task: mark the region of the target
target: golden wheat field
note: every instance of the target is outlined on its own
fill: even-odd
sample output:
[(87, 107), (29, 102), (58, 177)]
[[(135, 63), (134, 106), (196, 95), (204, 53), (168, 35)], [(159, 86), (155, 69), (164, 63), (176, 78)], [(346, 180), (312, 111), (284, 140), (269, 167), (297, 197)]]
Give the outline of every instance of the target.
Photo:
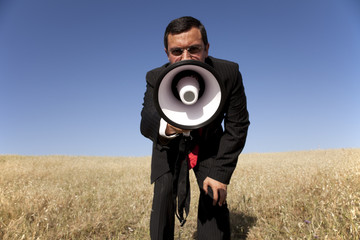
[[(72, 156), (34, 156), (0, 155), (0, 239), (149, 239), (149, 221), (153, 187), (150, 183), (150, 157), (94, 157)], [(335, 149), (279, 153), (257, 154), (242, 154), (229, 186), (228, 201), (232, 226), (232, 239), (359, 239), (360, 233), (360, 149)], [(197, 198), (199, 193), (193, 173), (191, 173), (192, 200), (190, 214), (184, 227), (176, 226), (175, 239), (196, 239)]]

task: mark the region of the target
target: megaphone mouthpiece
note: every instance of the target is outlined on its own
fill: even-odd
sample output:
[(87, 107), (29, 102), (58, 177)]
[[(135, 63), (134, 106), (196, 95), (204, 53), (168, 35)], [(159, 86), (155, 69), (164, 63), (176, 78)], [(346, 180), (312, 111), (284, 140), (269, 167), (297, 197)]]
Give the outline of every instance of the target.
[(179, 95), (179, 96), (182, 102), (187, 105), (192, 105), (197, 102), (199, 94), (200, 87), (199, 83), (197, 79), (191, 76), (187, 76), (189, 77), (185, 77), (178, 81), (177, 88)]

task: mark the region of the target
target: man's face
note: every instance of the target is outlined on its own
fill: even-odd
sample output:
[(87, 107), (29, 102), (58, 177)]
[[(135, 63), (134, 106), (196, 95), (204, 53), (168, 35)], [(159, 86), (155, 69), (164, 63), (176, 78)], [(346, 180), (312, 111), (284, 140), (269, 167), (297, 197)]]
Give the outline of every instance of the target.
[(168, 34), (168, 49), (165, 49), (165, 51), (171, 64), (179, 61), (186, 60), (197, 60), (205, 63), (205, 59), (208, 55), (209, 43), (205, 47), (202, 38), (201, 33), (199, 29), (193, 26), (189, 31), (178, 34)]

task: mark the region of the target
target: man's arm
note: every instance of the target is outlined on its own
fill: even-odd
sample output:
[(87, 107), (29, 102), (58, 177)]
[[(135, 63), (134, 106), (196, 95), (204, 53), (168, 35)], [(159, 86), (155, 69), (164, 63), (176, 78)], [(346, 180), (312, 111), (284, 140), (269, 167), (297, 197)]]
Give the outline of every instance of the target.
[[(231, 68), (233, 80), (230, 86), (228, 81), (227, 89), (230, 89), (228, 103), (225, 112), (224, 125), (225, 129), (220, 141), (219, 147), (216, 159), (214, 160), (213, 165), (209, 171), (208, 176), (203, 183), (203, 188), (206, 194), (208, 194), (208, 188), (210, 188), (212, 192), (213, 202), (214, 206), (217, 202), (220, 206), (225, 203), (227, 194), (227, 184), (229, 184), (232, 174), (235, 169), (239, 155), (244, 147), (247, 134), (249, 123), (250, 125), (245, 93), (241, 75), (238, 69), (238, 65), (234, 64), (235, 68)], [(224, 67), (225, 71), (230, 73), (230, 67)]]
[(213, 165), (209, 171), (208, 176), (209, 177), (227, 185), (237, 164), (238, 157), (242, 150), (245, 144), (249, 123), (249, 117), (248, 113), (245, 93), (241, 75), (238, 69), (238, 65), (236, 63), (236, 68), (232, 68), (233, 73), (231, 77), (235, 78), (227, 87), (227, 89), (231, 89), (229, 93), (229, 97), (227, 106), (225, 110), (224, 127), (224, 132), (220, 140), (217, 156), (213, 163)]
[(154, 92), (154, 87), (157, 80), (157, 76), (156, 71), (149, 71), (146, 76), (146, 83), (147, 81), (146, 89), (144, 97), (143, 108), (141, 114), (141, 120), (140, 129), (142, 134), (154, 142), (159, 144), (166, 148), (166, 146), (171, 140), (177, 136), (182, 133), (186, 134), (187, 131), (182, 129), (177, 128), (169, 124), (164, 120), (160, 116), (155, 107), (154, 102), (153, 96)]
[(141, 116), (140, 130), (143, 135), (148, 138), (155, 142), (157, 141), (159, 134), (160, 120), (160, 116), (156, 110), (154, 103), (153, 97), (154, 87), (155, 82), (156, 82), (154, 74), (152, 72), (148, 72), (146, 76), (146, 84), (147, 82), (146, 88)]

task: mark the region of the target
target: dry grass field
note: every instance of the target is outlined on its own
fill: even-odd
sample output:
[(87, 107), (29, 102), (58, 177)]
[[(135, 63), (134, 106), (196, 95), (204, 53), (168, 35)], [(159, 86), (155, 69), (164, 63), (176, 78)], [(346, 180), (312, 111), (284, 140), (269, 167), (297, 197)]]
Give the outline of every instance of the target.
[[(32, 156), (0, 155), (0, 239), (149, 239), (149, 220), (153, 187), (150, 183), (150, 157), (141, 158), (62, 156)], [(359, 239), (360, 233), (360, 149), (336, 149), (264, 154), (242, 154), (229, 187), (228, 200), (231, 217), (233, 239)], [(191, 174), (192, 199), (190, 214), (187, 222), (183, 228), (176, 226), (176, 239), (196, 239), (196, 223), (198, 190), (193, 173)]]

